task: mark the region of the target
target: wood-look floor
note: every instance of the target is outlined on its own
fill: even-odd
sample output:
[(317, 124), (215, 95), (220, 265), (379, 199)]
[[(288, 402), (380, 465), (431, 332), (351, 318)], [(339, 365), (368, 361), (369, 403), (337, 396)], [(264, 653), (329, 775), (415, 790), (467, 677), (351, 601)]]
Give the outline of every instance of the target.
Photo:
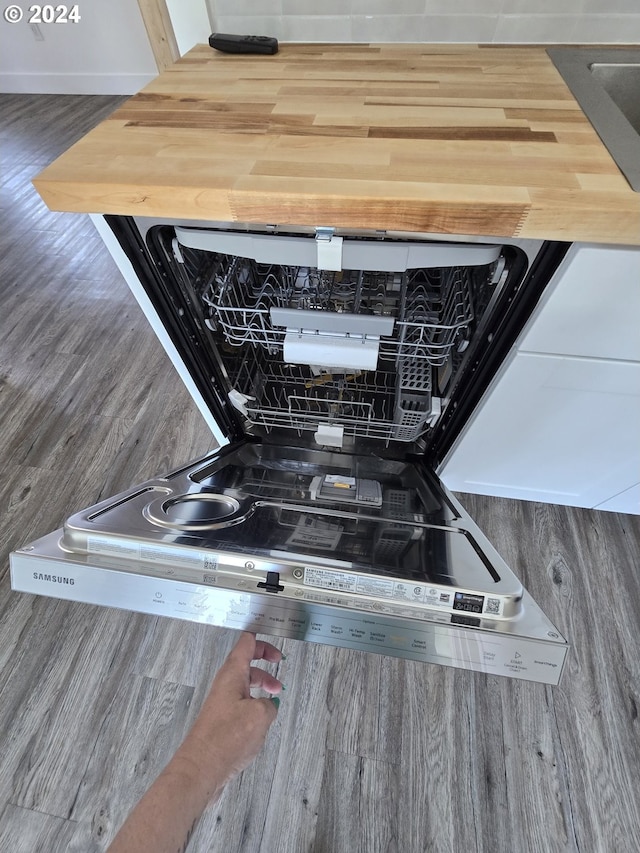
[[(15, 853), (104, 850), (126, 813), (172, 753), (196, 713), (211, 678), (235, 639), (232, 631), (11, 593), (8, 575), (8, 551), (58, 526), (70, 512), (211, 449), (211, 437), (85, 216), (48, 213), (29, 184), (31, 176), (120, 101), (110, 97), (0, 96), (3, 180), (0, 285), (0, 850)], [(204, 815), (188, 850), (228, 853), (416, 853), (528, 852), (635, 853), (640, 847), (640, 519), (611, 514), (464, 495), (466, 507), (573, 645), (561, 686), (555, 688), (285, 640), (286, 659), (280, 673), (288, 688), (262, 755)]]

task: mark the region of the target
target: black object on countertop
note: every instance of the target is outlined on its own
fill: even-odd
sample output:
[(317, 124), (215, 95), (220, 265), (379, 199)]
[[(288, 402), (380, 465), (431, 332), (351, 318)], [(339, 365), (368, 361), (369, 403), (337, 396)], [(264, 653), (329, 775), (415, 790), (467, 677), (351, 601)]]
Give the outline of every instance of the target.
[(244, 35), (213, 33), (209, 38), (209, 45), (213, 48), (222, 52), (238, 54), (257, 54), (272, 55), (278, 52), (278, 42), (276, 38), (266, 36)]

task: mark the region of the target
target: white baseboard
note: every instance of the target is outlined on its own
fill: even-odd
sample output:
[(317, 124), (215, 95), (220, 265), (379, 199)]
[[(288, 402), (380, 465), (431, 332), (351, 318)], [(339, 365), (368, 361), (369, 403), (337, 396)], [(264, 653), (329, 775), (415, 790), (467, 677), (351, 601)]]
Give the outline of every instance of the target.
[(0, 72), (0, 92), (5, 93), (38, 94), (85, 94), (108, 95), (133, 95), (155, 78), (156, 74), (82, 74), (6, 73)]

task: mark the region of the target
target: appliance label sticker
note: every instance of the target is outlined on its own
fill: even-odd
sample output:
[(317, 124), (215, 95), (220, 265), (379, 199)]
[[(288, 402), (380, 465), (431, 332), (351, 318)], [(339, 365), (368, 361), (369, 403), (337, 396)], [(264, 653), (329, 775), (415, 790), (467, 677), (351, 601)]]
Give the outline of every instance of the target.
[(452, 593), (441, 589), (429, 587), (425, 587), (425, 591), (424, 600), (426, 605), (433, 607), (452, 607)]
[[(200, 552), (193, 552), (188, 549), (182, 548), (164, 548), (148, 543), (141, 543), (140, 550), (140, 556), (142, 560), (153, 562), (161, 562), (165, 564), (170, 564), (176, 567), (193, 568), (201, 568), (204, 564), (206, 568), (212, 567), (207, 564), (208, 558)], [(213, 567), (218, 564), (214, 557), (215, 563)]]
[(120, 558), (139, 559), (140, 549), (138, 543), (131, 542), (124, 540), (113, 540), (107, 537), (93, 536), (87, 536), (87, 549), (90, 553), (108, 555)]
[(335, 475), (325, 475), (324, 480), (325, 484), (346, 489), (351, 489), (356, 487), (356, 479), (354, 478)]
[(501, 599), (497, 598), (488, 597), (486, 601), (485, 608), (484, 612), (489, 615), (496, 616), (501, 616), (503, 611), (503, 603)]
[[(286, 544), (303, 548), (313, 547), (323, 550), (334, 551), (339, 543), (344, 529), (342, 525), (332, 523), (306, 516), (297, 525), (294, 531), (288, 539)], [(311, 585), (320, 586), (315, 583)]]
[(371, 577), (359, 577), (356, 584), (356, 592), (363, 594), (388, 598), (393, 598), (393, 592), (394, 582), (390, 580), (370, 578)]
[(146, 562), (160, 563), (178, 568), (216, 568), (218, 558), (214, 555), (204, 555), (200, 552), (185, 548), (167, 547), (160, 545), (148, 543), (140, 543), (124, 540), (117, 540), (106, 537), (96, 536), (89, 536), (87, 540), (87, 546), (90, 553), (131, 560), (142, 560)]
[(430, 587), (423, 585), (370, 577), (346, 572), (310, 567), (305, 567), (304, 584), (323, 589), (337, 590), (388, 599), (418, 603), (423, 603), (430, 607), (443, 608), (452, 608), (452, 593), (441, 588)]
[(329, 589), (340, 590), (350, 592), (356, 592), (357, 576), (353, 574), (322, 569), (317, 568), (305, 567), (304, 578), (304, 584), (324, 589)]

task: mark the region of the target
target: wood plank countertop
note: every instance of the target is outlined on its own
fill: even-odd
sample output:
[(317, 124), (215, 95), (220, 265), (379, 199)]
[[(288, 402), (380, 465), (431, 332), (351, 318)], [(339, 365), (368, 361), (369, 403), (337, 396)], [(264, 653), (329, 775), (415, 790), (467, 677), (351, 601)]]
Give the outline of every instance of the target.
[(282, 44), (276, 56), (231, 56), (198, 45), (43, 171), (33, 183), (53, 210), (235, 222), (397, 230), (417, 232), (640, 244), (640, 194), (632, 191), (542, 47), (507, 46)]

